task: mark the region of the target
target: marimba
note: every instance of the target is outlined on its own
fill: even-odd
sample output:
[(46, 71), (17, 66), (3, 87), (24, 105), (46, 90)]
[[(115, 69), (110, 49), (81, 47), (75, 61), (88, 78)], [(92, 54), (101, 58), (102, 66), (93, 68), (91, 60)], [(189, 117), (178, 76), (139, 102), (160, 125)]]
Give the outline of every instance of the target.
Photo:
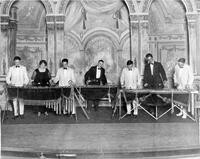
[[(48, 108), (52, 108), (56, 113), (57, 114), (61, 114), (62, 112), (69, 111), (71, 112), (73, 108), (74, 103), (73, 100), (73, 92), (71, 87), (34, 87), (30, 86), (24, 87), (15, 87), (7, 86), (6, 91), (7, 101), (15, 98), (19, 99), (20, 98), (24, 99), (25, 104), (28, 105), (34, 105), (45, 106)], [(63, 100), (64, 98), (67, 104), (64, 107), (62, 99)]]
[[(191, 115), (187, 113), (187, 116), (193, 120), (195, 121), (195, 118), (193, 117), (195, 113), (195, 106), (194, 102), (195, 98), (194, 96), (198, 93), (198, 91), (192, 90), (184, 90), (164, 89), (160, 90), (142, 89), (134, 89), (136, 90), (130, 89), (123, 89), (119, 92), (121, 92), (121, 96), (125, 99), (125, 103), (127, 104), (128, 100), (135, 100), (137, 104), (137, 106), (144, 110), (144, 111), (155, 119), (157, 120), (163, 116), (170, 111), (173, 113), (174, 111), (174, 107), (175, 107), (180, 110), (181, 110), (181, 106), (186, 107), (191, 114)], [(158, 115), (157, 109), (159, 105), (158, 104), (158, 103), (146, 103), (146, 105), (151, 105), (156, 107), (156, 116), (154, 116), (141, 104), (145, 102), (147, 98), (151, 96), (152, 94), (162, 101), (164, 103), (159, 103), (159, 104), (163, 105), (168, 104), (172, 104), (170, 105), (172, 106), (159, 116)], [(122, 107), (121, 97), (119, 98), (120, 102), (120, 106), (119, 111), (120, 116), (119, 118), (121, 119), (126, 116), (126, 114), (122, 116), (121, 113), (121, 105)]]
[[(118, 91), (118, 85), (88, 85), (86, 86), (77, 86), (75, 91), (78, 97), (79, 97), (79, 101), (85, 101), (98, 99), (97, 100), (105, 99), (106, 98), (109, 102), (113, 109), (115, 106), (115, 104)], [(78, 103), (81, 105), (81, 102)]]

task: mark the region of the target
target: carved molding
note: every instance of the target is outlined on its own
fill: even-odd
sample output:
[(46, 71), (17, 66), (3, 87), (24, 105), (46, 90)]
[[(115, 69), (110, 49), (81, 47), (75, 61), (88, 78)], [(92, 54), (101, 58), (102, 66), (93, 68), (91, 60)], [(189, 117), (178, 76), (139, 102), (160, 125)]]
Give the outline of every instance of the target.
[(126, 4), (129, 11), (129, 13), (133, 13), (136, 12), (135, 9), (135, 7), (132, 0), (124, 0), (124, 1)]
[(56, 28), (54, 27), (58, 27), (56, 29), (60, 30), (63, 30), (64, 28), (65, 16), (61, 14), (60, 15), (50, 14), (52, 15), (48, 15), (46, 16), (47, 28), (51, 30), (55, 29)]
[[(4, 0), (2, 4), (2, 14), (10, 15), (9, 14), (10, 9), (14, 2), (18, 1), (16, 0)], [(41, 4), (42, 2), (44, 6), (47, 14), (52, 14), (53, 12), (52, 6), (50, 2), (50, 0), (40, 0), (41, 2)]]
[(161, 35), (149, 36), (149, 41), (153, 42), (157, 41), (155, 42), (163, 42), (161, 41), (166, 42), (172, 42), (176, 41), (176, 42), (180, 41), (181, 42), (185, 41), (186, 37), (187, 36), (183, 34), (179, 34), (175, 35), (170, 34), (168, 35)]
[[(192, 12), (196, 9), (193, 8), (195, 8), (192, 3), (191, 1), (193, 0), (181, 0), (182, 3), (185, 7), (187, 12)], [(151, 4), (152, 4), (154, 0), (145, 0), (145, 2), (143, 4), (142, 8), (142, 12), (147, 13), (149, 13), (149, 8), (150, 10)]]

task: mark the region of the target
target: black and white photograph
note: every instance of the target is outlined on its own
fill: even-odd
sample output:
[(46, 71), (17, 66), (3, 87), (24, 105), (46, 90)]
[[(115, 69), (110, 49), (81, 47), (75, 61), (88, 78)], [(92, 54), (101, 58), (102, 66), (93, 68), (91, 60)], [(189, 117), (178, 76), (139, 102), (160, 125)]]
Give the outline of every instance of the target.
[(6, 159), (200, 159), (200, 0), (0, 0), (0, 127), (0, 159)]

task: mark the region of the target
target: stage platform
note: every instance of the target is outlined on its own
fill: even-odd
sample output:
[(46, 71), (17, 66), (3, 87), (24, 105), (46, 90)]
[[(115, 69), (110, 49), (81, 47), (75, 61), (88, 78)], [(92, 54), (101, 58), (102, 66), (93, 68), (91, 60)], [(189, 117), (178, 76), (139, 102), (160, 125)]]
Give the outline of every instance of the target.
[[(95, 123), (92, 119), (86, 122), (76, 121), (68, 117), (61, 117), (50, 114), (48, 118), (43, 117), (38, 120), (36, 114), (32, 114), (29, 119), (26, 113), (25, 119), (18, 119), (15, 121), (9, 118), (1, 127), (1, 137), (2, 155), (7, 159), (6, 157), (14, 157), (23, 159), (23, 157), (28, 158), (38, 158), (38, 157), (42, 151), (47, 158), (56, 158), (56, 154), (66, 154), (75, 155), (77, 156), (71, 158), (92, 159), (96, 158), (101, 159), (138, 158), (158, 158), (162, 159), (167, 158), (200, 158), (199, 124), (188, 119), (187, 120), (183, 120), (170, 113), (160, 121), (151, 120), (146, 122), (145, 115), (145, 114), (140, 113), (137, 119), (131, 117), (127, 117), (121, 121), (113, 123), (111, 117), (101, 114), (106, 112), (101, 108), (95, 115), (99, 118), (108, 118)], [(64, 125), (62, 119), (74, 121), (71, 123), (66, 122)], [(32, 121), (38, 121), (37, 123), (29, 122), (33, 118), (37, 118)], [(53, 117), (53, 124), (49, 123)], [(118, 119), (114, 119), (114, 121), (118, 121)], [(43, 120), (45, 122), (38, 123)], [(91, 112), (92, 115), (95, 112)], [(55, 120), (59, 120), (56, 123)]]

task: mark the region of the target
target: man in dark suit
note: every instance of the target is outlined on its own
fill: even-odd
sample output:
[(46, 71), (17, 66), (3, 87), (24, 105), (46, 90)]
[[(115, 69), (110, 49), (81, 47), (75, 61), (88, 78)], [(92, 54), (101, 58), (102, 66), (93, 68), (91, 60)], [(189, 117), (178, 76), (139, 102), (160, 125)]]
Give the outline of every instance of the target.
[[(97, 65), (95, 66), (93, 66), (86, 72), (85, 77), (85, 84), (88, 85), (103, 85), (107, 84), (107, 80), (105, 74), (105, 69), (103, 67), (104, 62), (103, 60), (99, 60)], [(93, 104), (96, 112), (98, 109), (99, 100), (97, 99), (92, 99), (94, 100), (89, 100), (88, 103), (88, 109), (90, 109), (92, 104)]]
[(144, 88), (151, 89), (160, 89), (164, 88), (165, 85), (167, 80), (166, 74), (164, 69), (161, 63), (159, 62), (154, 61), (153, 56), (153, 55), (149, 53), (149, 54), (146, 55), (147, 64), (145, 66), (144, 73), (143, 84)]
[(85, 77), (85, 84), (88, 85), (103, 85), (107, 84), (107, 80), (105, 74), (105, 69), (103, 67), (104, 62), (103, 60), (99, 60), (97, 65), (95, 66), (93, 66), (89, 69), (90, 70), (86, 72)]
[[(153, 56), (152, 54), (148, 53), (146, 56), (146, 63), (144, 70), (143, 87), (147, 89), (163, 89), (165, 86), (167, 79), (165, 71), (161, 63), (159, 62), (154, 61)], [(149, 99), (146, 99), (146, 103), (148, 104), (150, 103), (155, 104), (161, 103), (161, 99), (156, 96), (158, 95), (153, 94), (152, 95), (147, 98)], [(152, 115), (155, 115), (155, 109), (150, 107), (149, 111), (150, 111)]]

